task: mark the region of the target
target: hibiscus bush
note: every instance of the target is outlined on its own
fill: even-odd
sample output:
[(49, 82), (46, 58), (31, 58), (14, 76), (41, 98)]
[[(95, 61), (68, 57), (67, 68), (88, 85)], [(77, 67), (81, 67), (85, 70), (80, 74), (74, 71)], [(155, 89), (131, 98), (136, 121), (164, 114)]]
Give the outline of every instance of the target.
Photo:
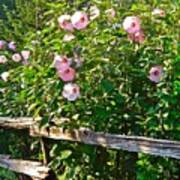
[[(0, 22), (0, 72), (1, 76), (0, 85), (0, 116), (18, 117), (22, 116), (41, 117), (40, 126), (48, 127), (54, 124), (60, 127), (72, 129), (84, 127), (95, 131), (131, 135), (138, 135), (156, 138), (179, 140), (179, 113), (180, 107), (178, 103), (180, 87), (179, 74), (180, 61), (178, 56), (179, 24), (179, 1), (162, 0), (144, 1), (120, 0), (104, 1), (94, 0), (90, 1), (78, 0), (35, 0), (31, 1), (25, 0), (16, 0), (14, 9), (10, 11), (4, 6), (4, 15)], [(44, 139), (46, 146), (49, 166), (53, 169), (59, 179), (141, 179), (178, 179), (178, 164), (176, 160), (120, 151), (108, 150), (103, 148), (64, 142), (56, 142)], [(43, 156), (39, 149), (39, 140), (32, 141), (28, 139), (27, 147), (33, 146), (33, 150), (28, 153), (29, 157), (42, 160)], [(21, 147), (17, 153), (10, 152), (7, 141), (7, 152), (12, 153), (16, 158), (18, 154), (24, 156), (20, 153), (24, 147), (22, 143), (16, 147)], [(51, 121), (65, 116), (67, 121)], [(18, 143), (17, 134), (12, 137)], [(0, 135), (2, 140), (4, 131)], [(16, 148), (15, 143), (11, 147)], [(23, 141), (27, 141), (26, 136)]]

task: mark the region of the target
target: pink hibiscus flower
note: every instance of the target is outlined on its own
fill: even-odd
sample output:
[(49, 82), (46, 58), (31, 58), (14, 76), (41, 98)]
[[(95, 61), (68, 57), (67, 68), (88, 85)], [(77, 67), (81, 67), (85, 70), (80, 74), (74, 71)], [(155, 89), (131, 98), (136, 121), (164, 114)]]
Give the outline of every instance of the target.
[(3, 49), (5, 46), (6, 42), (4, 40), (0, 40), (0, 49)]
[(2, 55), (0, 57), (0, 64), (4, 64), (8, 61), (7, 60), (6, 56)]
[(71, 22), (71, 16), (69, 15), (61, 15), (58, 19), (58, 21), (60, 28), (65, 29), (63, 30), (73, 31), (73, 26)]
[(75, 29), (76, 28), (78, 30), (80, 30), (86, 28), (89, 23), (88, 17), (86, 13), (80, 11), (76, 11), (78, 12), (75, 12), (73, 16), (71, 17), (71, 21)]
[(76, 72), (73, 68), (69, 67), (64, 71), (58, 71), (58, 74), (61, 79), (66, 82), (69, 81), (73, 81), (75, 78)]
[(156, 8), (152, 11), (152, 15), (156, 16), (165, 17), (166, 15), (165, 11), (161, 9), (157, 8)]
[(10, 74), (8, 73), (10, 72), (3, 72), (0, 76), (3, 81), (7, 82)]
[(69, 68), (71, 64), (71, 60), (65, 56), (57, 55), (55, 55), (54, 60), (54, 67), (59, 71), (64, 71)]
[(128, 35), (129, 40), (134, 41), (132, 42), (140, 43), (140, 44), (144, 42), (145, 38), (144, 32), (141, 30), (137, 32), (132, 34), (133, 33), (129, 34)]
[(126, 32), (131, 33), (135, 33), (139, 31), (140, 31), (141, 28), (140, 23), (140, 19), (138, 17), (134, 16), (129, 16), (125, 18), (123, 22), (123, 27)]
[(28, 60), (30, 56), (30, 51), (28, 50), (24, 50), (20, 52), (22, 53), (21, 54), (24, 59), (24, 60)]
[(13, 53), (12, 60), (15, 62), (20, 62), (22, 59), (21, 55), (19, 53), (15, 53), (14, 55)]
[(151, 68), (149, 72), (149, 79), (153, 82), (157, 83), (160, 82), (161, 78), (162, 80), (163, 72), (163, 68), (160, 66), (155, 66)]
[(13, 41), (9, 43), (8, 46), (9, 49), (15, 51), (16, 50), (16, 46), (15, 41), (14, 43)]
[(69, 83), (67, 84), (65, 84), (63, 90), (62, 94), (64, 98), (65, 98), (70, 101), (75, 101), (80, 95), (80, 89), (78, 85), (77, 84)]

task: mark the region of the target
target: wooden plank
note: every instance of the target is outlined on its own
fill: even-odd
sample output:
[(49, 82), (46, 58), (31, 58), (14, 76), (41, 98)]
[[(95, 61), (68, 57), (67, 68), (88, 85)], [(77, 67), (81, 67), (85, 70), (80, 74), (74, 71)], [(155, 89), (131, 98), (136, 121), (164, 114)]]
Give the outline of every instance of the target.
[[(1, 121), (4, 118), (0, 118), (0, 123), (0, 127), (5, 127), (16, 128), (21, 129), (26, 127), (27, 128), (29, 123), (30, 131), (30, 135), (34, 137), (44, 137), (53, 139), (58, 140), (64, 140), (78, 142), (87, 144), (94, 145), (102, 146), (107, 148), (116, 149), (126, 150), (130, 152), (136, 152), (143, 153), (160, 156), (165, 157), (169, 157), (173, 158), (180, 159), (180, 141), (176, 141), (157, 139), (135, 136), (131, 136), (111, 134), (106, 134), (99, 132), (94, 132), (87, 129), (82, 128), (77, 130), (76, 129), (72, 130), (65, 130), (61, 128), (55, 127), (57, 126), (51, 127), (47, 128), (49, 129), (42, 128), (40, 129), (34, 122), (32, 118), (22, 118), (10, 119), (7, 123), (7, 118), (5, 124), (3, 124), (3, 120), (1, 123)], [(60, 123), (62, 121), (60, 120), (59, 120)], [(15, 125), (17, 122), (17, 126)]]
[(21, 173), (29, 176), (35, 179), (42, 179), (42, 180), (46, 178), (49, 174), (50, 169), (46, 166), (42, 165), (42, 163), (34, 161), (23, 160), (11, 159), (9, 156), (5, 155), (0, 155), (0, 167), (1, 167), (14, 171), (18, 173)]
[(118, 135), (112, 134), (106, 134), (98, 132), (95, 132), (85, 129), (82, 128), (78, 130), (63, 130), (62, 128), (52, 127), (51, 127), (47, 130), (44, 128), (39, 129), (38, 126), (33, 126), (30, 130), (31, 137), (32, 136), (37, 136), (49, 138), (57, 140), (65, 140), (78, 142), (93, 145), (97, 145), (102, 146), (107, 148), (116, 149), (126, 150), (130, 152), (137, 152), (154, 155), (165, 157), (169, 157), (173, 158), (180, 159), (180, 143), (179, 141), (175, 141), (156, 139), (143, 137), (135, 136)]
[[(38, 123), (42, 119), (41, 117), (37, 118), (27, 117), (19, 117), (15, 118), (7, 117), (0, 117), (0, 127), (7, 128), (24, 129), (28, 128), (36, 123)], [(54, 124), (58, 125), (62, 125), (60, 124), (70, 121), (68, 118), (57, 118), (59, 119), (55, 119), (51, 120)]]
[(26, 117), (16, 118), (4, 117), (0, 117), (0, 127), (9, 128), (22, 129), (29, 128), (34, 123), (33, 118)]

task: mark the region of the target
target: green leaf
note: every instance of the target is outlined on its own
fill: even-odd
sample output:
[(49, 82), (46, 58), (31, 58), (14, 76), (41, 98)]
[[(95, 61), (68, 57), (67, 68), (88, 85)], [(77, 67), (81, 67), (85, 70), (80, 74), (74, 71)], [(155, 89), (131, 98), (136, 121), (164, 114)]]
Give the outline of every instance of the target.
[(103, 79), (101, 82), (101, 86), (105, 92), (109, 93), (110, 92), (114, 89), (114, 87), (111, 81), (107, 80), (108, 79)]
[(70, 150), (64, 150), (60, 152), (60, 159), (63, 160), (68, 158), (72, 153), (72, 151)]

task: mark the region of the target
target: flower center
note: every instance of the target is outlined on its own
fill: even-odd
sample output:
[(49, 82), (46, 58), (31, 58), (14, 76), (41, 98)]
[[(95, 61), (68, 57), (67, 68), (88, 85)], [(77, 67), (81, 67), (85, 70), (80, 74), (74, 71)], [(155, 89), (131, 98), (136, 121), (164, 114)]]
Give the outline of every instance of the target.
[(77, 89), (75, 88), (72, 89), (73, 93), (77, 94), (75, 93), (77, 93)]
[(160, 15), (163, 16), (166, 14), (162, 11), (161, 13), (160, 11)]
[(85, 18), (83, 17), (82, 18), (81, 16), (80, 21), (82, 24), (85, 20)]
[(131, 27), (133, 27), (133, 29), (136, 25), (136, 23), (134, 22), (132, 22)]
[(157, 76), (161, 73), (157, 70), (155, 70), (153, 74), (156, 76)]
[(66, 74), (70, 73), (70, 69), (68, 69), (66, 70), (65, 71)]
[(68, 24), (68, 21), (64, 20), (66, 21), (63, 21), (62, 25), (65, 26), (69, 25)]
[(65, 58), (63, 58), (62, 61), (63, 63), (67, 63), (69, 61)]

